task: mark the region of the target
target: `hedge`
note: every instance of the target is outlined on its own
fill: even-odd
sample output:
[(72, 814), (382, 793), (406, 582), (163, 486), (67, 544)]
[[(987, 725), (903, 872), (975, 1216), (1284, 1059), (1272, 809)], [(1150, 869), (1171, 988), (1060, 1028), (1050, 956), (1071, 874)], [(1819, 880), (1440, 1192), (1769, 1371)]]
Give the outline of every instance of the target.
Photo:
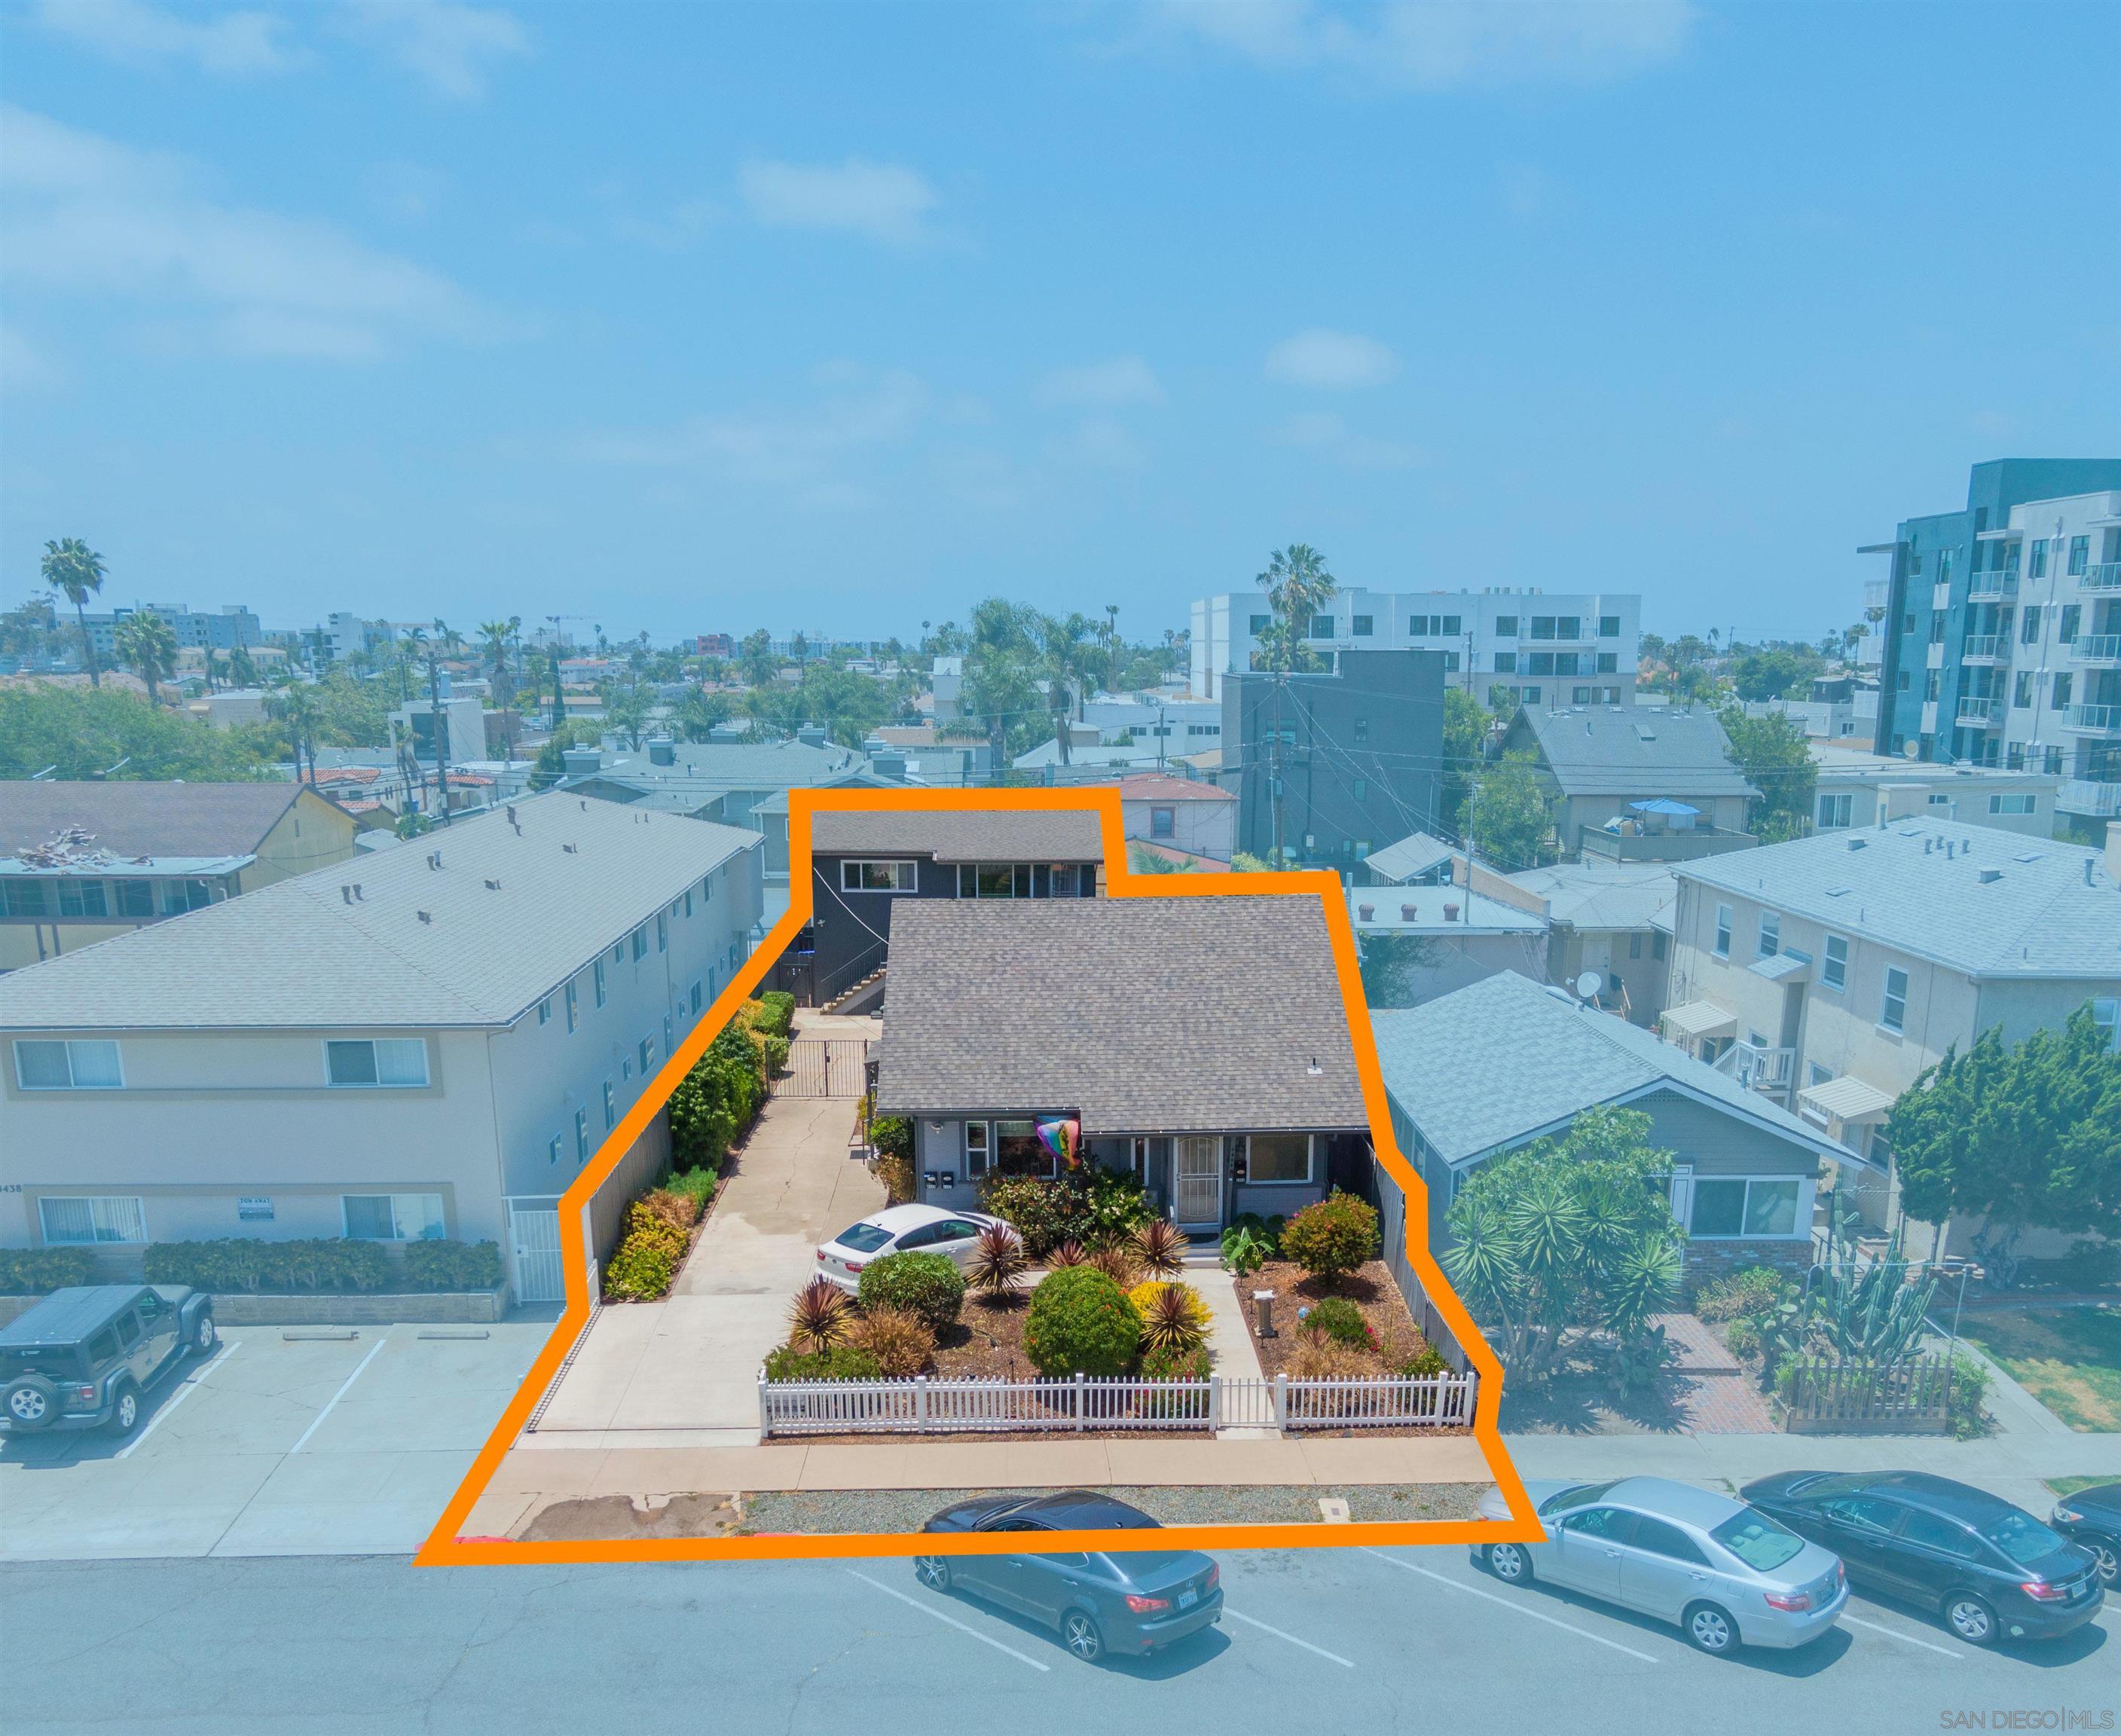
[(795, 1004), (794, 994), (786, 992), (770, 991), (759, 995), (755, 1004), (759, 1010), (753, 1020), (756, 1026), (772, 1035), (787, 1038), (790, 1033)]
[(63, 1246), (58, 1247), (0, 1250), (0, 1295), (42, 1295), (59, 1288), (90, 1284), (93, 1279), (95, 1263), (91, 1250), (84, 1247)]
[(753, 1124), (767, 1094), (766, 1038), (755, 1034), (748, 1025), (733, 1022), (717, 1034), (668, 1100), (674, 1168), (683, 1170), (717, 1167), (732, 1143)]
[(404, 1244), (404, 1258), (394, 1268), (382, 1243), (347, 1238), (274, 1240), (231, 1238), (148, 1244), (142, 1253), (142, 1280), (152, 1284), (176, 1284), (220, 1294), (265, 1293), (487, 1290), (499, 1287), (503, 1275), (500, 1252), (494, 1242), (417, 1241)]

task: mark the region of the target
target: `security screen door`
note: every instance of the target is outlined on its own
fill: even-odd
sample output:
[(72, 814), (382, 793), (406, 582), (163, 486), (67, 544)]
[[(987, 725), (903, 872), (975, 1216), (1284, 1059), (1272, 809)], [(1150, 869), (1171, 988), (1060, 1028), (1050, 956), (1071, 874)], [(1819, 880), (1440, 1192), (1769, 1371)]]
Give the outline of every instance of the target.
[(1213, 1225), (1219, 1222), (1221, 1206), (1220, 1140), (1214, 1136), (1188, 1136), (1176, 1140), (1174, 1219), (1182, 1225)]

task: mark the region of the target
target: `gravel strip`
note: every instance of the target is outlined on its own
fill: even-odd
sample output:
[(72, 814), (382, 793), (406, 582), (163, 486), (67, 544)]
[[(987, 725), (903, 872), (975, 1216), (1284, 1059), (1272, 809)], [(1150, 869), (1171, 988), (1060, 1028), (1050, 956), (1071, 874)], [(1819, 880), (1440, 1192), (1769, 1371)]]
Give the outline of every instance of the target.
[[(1323, 1524), (1317, 1502), (1323, 1496), (1345, 1500), (1354, 1521), (1455, 1520), (1471, 1518), (1480, 1486), (1469, 1484), (1413, 1485), (1109, 1487), (1100, 1491), (1142, 1510), (1167, 1525), (1242, 1524)], [(1031, 1494), (1038, 1491), (951, 1490), (757, 1492), (743, 1496), (744, 1529), (756, 1533), (902, 1533), (918, 1530), (933, 1514), (962, 1500), (1001, 1492)]]

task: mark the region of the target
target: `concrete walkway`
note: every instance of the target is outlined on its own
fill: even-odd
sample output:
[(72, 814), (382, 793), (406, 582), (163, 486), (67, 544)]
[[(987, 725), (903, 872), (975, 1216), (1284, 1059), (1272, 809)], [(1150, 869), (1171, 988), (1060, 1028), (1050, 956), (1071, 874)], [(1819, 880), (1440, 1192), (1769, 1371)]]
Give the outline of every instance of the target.
[(883, 1188), (848, 1151), (856, 1112), (853, 1099), (774, 1097), (769, 1100), (668, 1300), (659, 1304), (617, 1304), (601, 1309), (538, 1425), (536, 1435), (558, 1442), (571, 1437), (599, 1449), (614, 1435), (678, 1431), (695, 1444), (744, 1446), (758, 1441), (756, 1374), (766, 1354), (785, 1339), (789, 1299), (814, 1273), (816, 1244), (886, 1203)]

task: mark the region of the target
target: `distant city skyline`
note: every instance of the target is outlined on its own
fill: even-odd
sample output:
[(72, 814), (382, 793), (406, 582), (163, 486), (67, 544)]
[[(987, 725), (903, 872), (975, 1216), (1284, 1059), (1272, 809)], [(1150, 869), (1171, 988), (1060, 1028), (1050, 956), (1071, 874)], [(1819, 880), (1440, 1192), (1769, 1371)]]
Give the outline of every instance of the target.
[(1874, 544), (1908, 516), (1953, 510), (1974, 462), (2121, 451), (2116, 239), (2105, 209), (2112, 12), (2067, 6), (1723, 9), (1680, 3), (1426, 7), (166, 7), (137, 0), (1, 7), (0, 217), (7, 237), (0, 363), (0, 602), (36, 595), (44, 541), (78, 535), (106, 558), (102, 609), (162, 597), (254, 608), (268, 628), (309, 626), (343, 609), (391, 620), (566, 615), (617, 640), (768, 629), (908, 640), (991, 594), (1096, 616), (1139, 642), (1185, 628), (1192, 599), (1246, 588), (1275, 545), (1312, 542), (1346, 586), (1640, 593), (1644, 631), (1812, 638), (1858, 619)]

